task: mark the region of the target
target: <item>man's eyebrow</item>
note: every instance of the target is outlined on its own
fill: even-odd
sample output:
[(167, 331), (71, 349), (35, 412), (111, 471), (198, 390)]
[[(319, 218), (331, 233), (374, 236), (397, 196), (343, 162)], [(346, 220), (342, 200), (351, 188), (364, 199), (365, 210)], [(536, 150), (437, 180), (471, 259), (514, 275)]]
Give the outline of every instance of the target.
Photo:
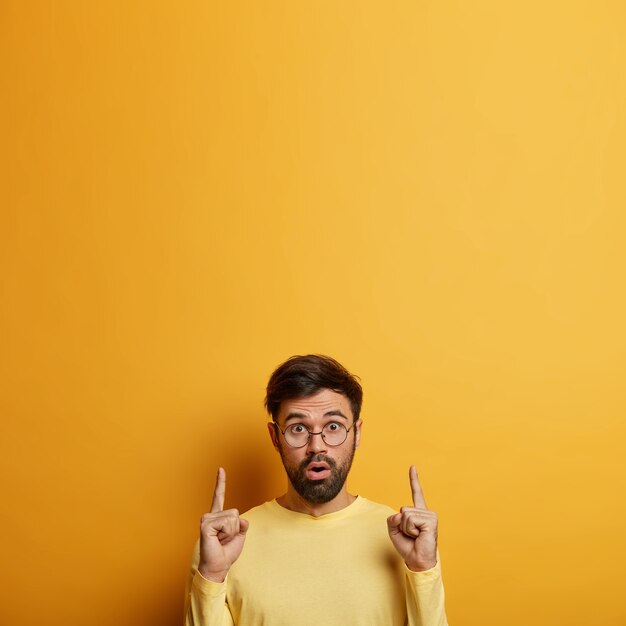
[(336, 409), (328, 411), (324, 415), (324, 417), (336, 416), (344, 418), (344, 419), (348, 420), (348, 417), (341, 412), (340, 410)]
[[(285, 423), (292, 419), (304, 419), (309, 417), (308, 415), (299, 412), (293, 411), (288, 414), (285, 420)], [(346, 421), (349, 418), (341, 412), (341, 411), (337, 409), (333, 409), (324, 413), (324, 417), (328, 417), (335, 416), (344, 418)]]
[(291, 419), (302, 419), (307, 417), (305, 414), (297, 412), (290, 412), (287, 416), (285, 420), (285, 422), (289, 421)]

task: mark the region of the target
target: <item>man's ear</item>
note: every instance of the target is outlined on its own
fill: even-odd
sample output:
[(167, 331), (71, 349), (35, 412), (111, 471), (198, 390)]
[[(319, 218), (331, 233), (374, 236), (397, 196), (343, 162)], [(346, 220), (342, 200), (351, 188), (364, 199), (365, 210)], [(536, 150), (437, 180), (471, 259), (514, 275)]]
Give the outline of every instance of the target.
[(267, 425), (269, 434), (272, 441), (273, 446), (277, 451), (279, 450), (278, 443), (278, 438), (277, 425), (273, 422), (268, 422)]
[(354, 426), (355, 432), (355, 448), (358, 448), (360, 446), (361, 432), (362, 424), (362, 420), (358, 419), (355, 424)]

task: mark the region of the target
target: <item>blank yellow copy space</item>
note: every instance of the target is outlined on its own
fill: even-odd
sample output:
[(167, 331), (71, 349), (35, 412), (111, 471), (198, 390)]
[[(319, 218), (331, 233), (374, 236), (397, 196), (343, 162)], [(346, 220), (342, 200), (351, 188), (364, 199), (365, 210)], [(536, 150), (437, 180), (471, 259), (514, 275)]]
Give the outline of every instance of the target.
[(624, 270), (626, 123), (626, 12), (619, 2), (185, 3), (92, 3), (4, 2), (0, 15), (0, 261), (0, 476), (2, 480), (0, 622), (15, 626), (180, 624), (184, 581), (200, 515), (208, 509), (217, 465), (228, 468), (227, 505), (245, 509), (281, 493), (285, 479), (264, 427), (263, 387), (274, 366), (293, 353), (321, 352), (333, 355), (361, 377), (365, 390), (363, 440), (351, 476), (351, 491), (396, 507), (409, 503), (408, 465), (417, 463), (428, 504), (441, 515), (440, 541), (450, 623), (466, 626), (622, 626), (626, 621), (622, 568), (626, 556), (625, 521)]

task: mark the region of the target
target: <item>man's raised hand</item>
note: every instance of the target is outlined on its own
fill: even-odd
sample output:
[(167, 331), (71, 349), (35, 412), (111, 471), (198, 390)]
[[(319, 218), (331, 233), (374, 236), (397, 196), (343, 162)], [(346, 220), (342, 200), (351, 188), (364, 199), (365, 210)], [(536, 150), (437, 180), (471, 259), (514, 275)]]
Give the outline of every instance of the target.
[(415, 466), (410, 466), (409, 477), (413, 500), (413, 507), (401, 507), (400, 512), (390, 516), (387, 520), (389, 536), (398, 553), (403, 557), (408, 568), (414, 571), (423, 571), (434, 567), (437, 562), (437, 531), (438, 521), (436, 512), (428, 510), (418, 478)]
[(237, 509), (223, 510), (225, 497), (226, 475), (224, 468), (219, 468), (210, 512), (202, 516), (200, 534), (200, 557), (198, 570), (204, 578), (217, 582), (223, 582), (231, 566), (237, 559), (241, 553), (245, 539), (245, 534), (248, 529), (248, 522), (240, 517)]

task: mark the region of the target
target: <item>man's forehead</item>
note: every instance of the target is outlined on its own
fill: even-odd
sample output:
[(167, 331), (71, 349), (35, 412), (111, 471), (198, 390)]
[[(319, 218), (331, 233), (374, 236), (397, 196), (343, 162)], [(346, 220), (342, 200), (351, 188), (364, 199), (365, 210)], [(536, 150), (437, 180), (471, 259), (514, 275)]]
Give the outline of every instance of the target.
[(295, 399), (285, 400), (281, 402), (280, 415), (285, 416), (294, 413), (298, 413), (316, 415), (336, 411), (348, 417), (352, 416), (351, 406), (347, 397), (342, 394), (333, 391), (329, 389), (324, 389), (313, 395)]

